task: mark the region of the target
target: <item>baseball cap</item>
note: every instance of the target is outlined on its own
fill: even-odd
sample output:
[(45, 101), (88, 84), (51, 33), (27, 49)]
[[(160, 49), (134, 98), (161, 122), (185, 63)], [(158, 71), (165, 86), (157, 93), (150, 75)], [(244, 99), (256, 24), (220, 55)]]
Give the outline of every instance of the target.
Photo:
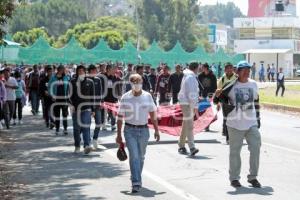
[(240, 61), (237, 65), (237, 69), (239, 70), (240, 69), (247, 68), (251, 68), (251, 66), (247, 61), (243, 60), (244, 61)]

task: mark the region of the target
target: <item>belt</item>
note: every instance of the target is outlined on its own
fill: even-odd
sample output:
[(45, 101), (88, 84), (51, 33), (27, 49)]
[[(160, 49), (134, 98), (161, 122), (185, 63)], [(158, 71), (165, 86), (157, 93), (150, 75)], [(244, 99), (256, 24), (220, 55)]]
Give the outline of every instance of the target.
[(147, 124), (143, 125), (134, 125), (127, 123), (125, 123), (125, 125), (133, 128), (148, 128), (148, 125)]

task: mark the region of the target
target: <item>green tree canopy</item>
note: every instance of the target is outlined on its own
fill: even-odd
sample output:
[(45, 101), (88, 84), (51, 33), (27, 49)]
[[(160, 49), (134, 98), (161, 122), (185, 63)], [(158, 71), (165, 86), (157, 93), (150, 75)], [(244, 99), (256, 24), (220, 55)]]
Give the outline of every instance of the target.
[(50, 0), (46, 3), (41, 2), (32, 4), (27, 4), (25, 3), (18, 6), (14, 13), (13, 17), (9, 24), (10, 24), (10, 32), (15, 33), (19, 31), (25, 31), (29, 30), (33, 28), (41, 27), (45, 27), (50, 35), (54, 36), (58, 36), (62, 34), (68, 29), (79, 23), (87, 21), (87, 17), (86, 10), (83, 9), (78, 0)]
[(232, 2), (228, 2), (227, 4), (221, 4), (201, 6), (200, 11), (198, 16), (199, 20), (199, 22), (203, 24), (212, 23), (219, 23), (228, 25), (233, 26), (233, 19), (236, 17), (242, 17), (244, 16), (239, 8)]

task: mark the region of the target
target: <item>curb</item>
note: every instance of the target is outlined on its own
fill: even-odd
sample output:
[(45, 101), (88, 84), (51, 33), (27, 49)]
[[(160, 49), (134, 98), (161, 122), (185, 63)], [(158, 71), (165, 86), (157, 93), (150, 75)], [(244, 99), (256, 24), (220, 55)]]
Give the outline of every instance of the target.
[(261, 104), (263, 108), (267, 109), (280, 110), (284, 111), (295, 112), (300, 113), (300, 108), (298, 107), (287, 106), (278, 104), (266, 103), (259, 103)]

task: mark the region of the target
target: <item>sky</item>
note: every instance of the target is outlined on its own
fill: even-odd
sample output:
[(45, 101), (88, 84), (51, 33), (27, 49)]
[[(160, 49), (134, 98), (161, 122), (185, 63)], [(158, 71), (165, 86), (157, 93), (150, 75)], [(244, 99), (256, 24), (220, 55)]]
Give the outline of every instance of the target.
[[(217, 2), (221, 3), (225, 3), (226, 4), (228, 2), (234, 2), (236, 6), (240, 8), (243, 14), (247, 15), (248, 11), (248, 0), (198, 0), (200, 1), (202, 5), (212, 5), (217, 3)], [(297, 0), (297, 13), (298, 17), (300, 13), (300, 4), (299, 0)]]

